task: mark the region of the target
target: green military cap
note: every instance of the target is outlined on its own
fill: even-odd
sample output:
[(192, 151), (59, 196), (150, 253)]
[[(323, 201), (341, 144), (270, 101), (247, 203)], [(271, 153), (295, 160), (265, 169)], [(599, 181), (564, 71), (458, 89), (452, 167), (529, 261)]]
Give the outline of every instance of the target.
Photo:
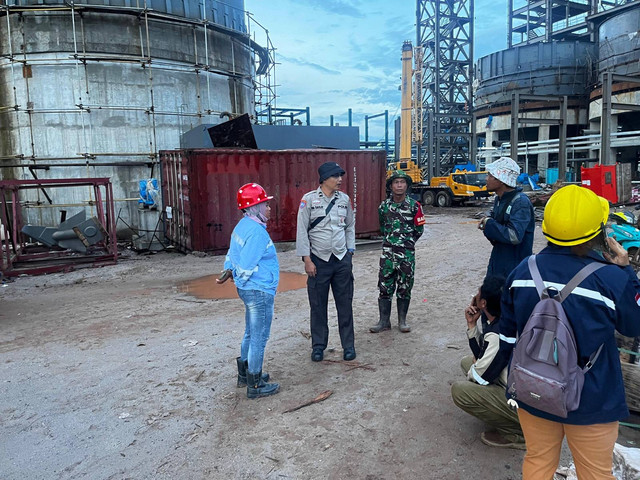
[(389, 177), (386, 182), (386, 188), (389, 189), (393, 180), (398, 178), (402, 178), (406, 180), (408, 188), (410, 188), (412, 184), (412, 180), (411, 178), (405, 171), (401, 170), (395, 170)]

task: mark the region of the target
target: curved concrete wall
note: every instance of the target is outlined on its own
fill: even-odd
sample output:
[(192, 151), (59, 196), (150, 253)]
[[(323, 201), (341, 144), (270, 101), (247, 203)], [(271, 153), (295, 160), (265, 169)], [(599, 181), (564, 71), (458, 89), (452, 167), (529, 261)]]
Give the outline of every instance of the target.
[[(193, 19), (204, 19), (235, 30), (246, 32), (245, 19), (244, 0), (206, 0), (203, 4), (203, 0), (86, 0), (74, 3), (77, 7), (88, 6), (111, 7), (120, 7), (132, 9), (143, 9)], [(36, 6), (41, 7), (44, 3), (48, 5), (60, 4), (64, 6), (65, 2), (50, 0), (14, 0), (10, 5), (23, 6)]]
[(476, 78), (480, 81), (476, 93), (476, 107), (493, 103), (510, 102), (512, 93), (544, 95), (584, 95), (587, 83), (590, 66), (596, 62), (596, 48), (594, 44), (586, 42), (553, 42), (519, 46), (493, 53), (478, 60)]
[[(184, 21), (177, 17), (132, 14), (132, 8), (117, 9), (117, 2), (112, 0), (108, 10), (89, 8), (82, 10), (48, 10), (52, 5), (40, 5), (40, 9), (11, 15), (0, 22), (0, 135), (0, 165), (54, 166), (48, 170), (37, 170), (38, 178), (111, 177), (115, 198), (123, 199), (137, 196), (138, 180), (158, 175), (154, 165), (159, 150), (179, 148), (179, 135), (201, 123), (220, 123), (220, 112), (254, 113), (253, 52), (230, 30), (213, 28), (197, 21)], [(58, 189), (54, 203), (73, 204), (87, 202), (86, 192), (64, 194), (64, 189)], [(31, 211), (28, 220), (36, 224), (56, 224), (60, 216), (57, 212), (39, 209), (35, 219)], [(0, 168), (2, 178), (33, 178), (28, 168)], [(124, 202), (115, 209), (123, 208), (122, 218), (136, 218), (136, 202)], [(92, 165), (87, 167), (64, 166), (85, 161)], [(155, 1), (150, 3), (169, 7), (177, 3)], [(93, 166), (117, 162), (128, 166)], [(137, 4), (136, 0), (122, 0), (120, 4)], [(225, 1), (242, 7), (243, 1)], [(149, 162), (149, 166), (130, 166), (141, 162)], [(197, 3), (177, 2), (185, 7)]]
[(633, 75), (640, 72), (640, 5), (639, 7), (611, 18), (602, 23), (599, 29), (599, 73), (609, 71), (622, 75)]

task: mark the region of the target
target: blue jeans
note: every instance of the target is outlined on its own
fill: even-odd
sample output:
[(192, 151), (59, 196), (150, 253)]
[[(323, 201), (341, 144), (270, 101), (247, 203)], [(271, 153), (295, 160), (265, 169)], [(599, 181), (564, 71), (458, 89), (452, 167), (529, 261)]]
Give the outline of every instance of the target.
[(258, 290), (247, 290), (237, 289), (238, 294), (245, 305), (245, 331), (241, 346), (241, 361), (248, 361), (248, 373), (257, 374), (262, 371), (262, 367), (265, 347), (270, 334), (270, 330), (274, 311), (274, 300), (275, 296)]

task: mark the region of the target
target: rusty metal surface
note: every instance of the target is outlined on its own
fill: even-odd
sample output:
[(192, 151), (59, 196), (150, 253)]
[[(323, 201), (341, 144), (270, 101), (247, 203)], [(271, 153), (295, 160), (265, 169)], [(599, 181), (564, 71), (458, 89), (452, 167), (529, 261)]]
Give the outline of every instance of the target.
[(375, 235), (379, 231), (377, 207), (384, 198), (386, 155), (384, 151), (300, 150), (267, 151), (260, 150), (208, 149), (161, 151), (162, 191), (166, 222), (166, 235), (180, 250), (224, 252), (228, 247), (230, 235), (241, 214), (235, 203), (237, 189), (245, 183), (256, 182), (263, 186), (269, 194), (275, 197), (271, 203), (272, 215), (267, 227), (274, 242), (295, 241), (297, 213), (301, 198), (305, 193), (318, 187), (318, 168), (323, 162), (332, 161), (339, 163), (346, 172), (341, 189), (350, 196), (356, 211), (356, 233), (360, 238)]
[[(0, 263), (0, 271), (7, 276), (15, 276), (23, 274), (36, 275), (61, 271), (69, 271), (81, 265), (99, 266), (117, 263), (117, 250), (113, 193), (110, 178), (70, 178), (68, 179), (57, 179), (5, 180), (0, 181), (0, 216), (2, 232)], [(95, 219), (106, 235), (85, 254), (59, 248), (34, 245), (26, 241), (25, 236), (21, 233), (23, 224), (23, 211), (20, 192), (38, 189), (89, 187), (93, 189), (93, 206), (96, 212)]]

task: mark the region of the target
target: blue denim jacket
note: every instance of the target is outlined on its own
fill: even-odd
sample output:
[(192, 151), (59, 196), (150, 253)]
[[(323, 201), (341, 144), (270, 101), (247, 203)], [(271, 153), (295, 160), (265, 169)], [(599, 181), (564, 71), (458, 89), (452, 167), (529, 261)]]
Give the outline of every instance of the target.
[(243, 290), (258, 290), (275, 296), (279, 280), (279, 264), (275, 247), (264, 225), (244, 216), (238, 223), (232, 232), (230, 246), (225, 259), (224, 268), (233, 271), (233, 278), (237, 288)]

